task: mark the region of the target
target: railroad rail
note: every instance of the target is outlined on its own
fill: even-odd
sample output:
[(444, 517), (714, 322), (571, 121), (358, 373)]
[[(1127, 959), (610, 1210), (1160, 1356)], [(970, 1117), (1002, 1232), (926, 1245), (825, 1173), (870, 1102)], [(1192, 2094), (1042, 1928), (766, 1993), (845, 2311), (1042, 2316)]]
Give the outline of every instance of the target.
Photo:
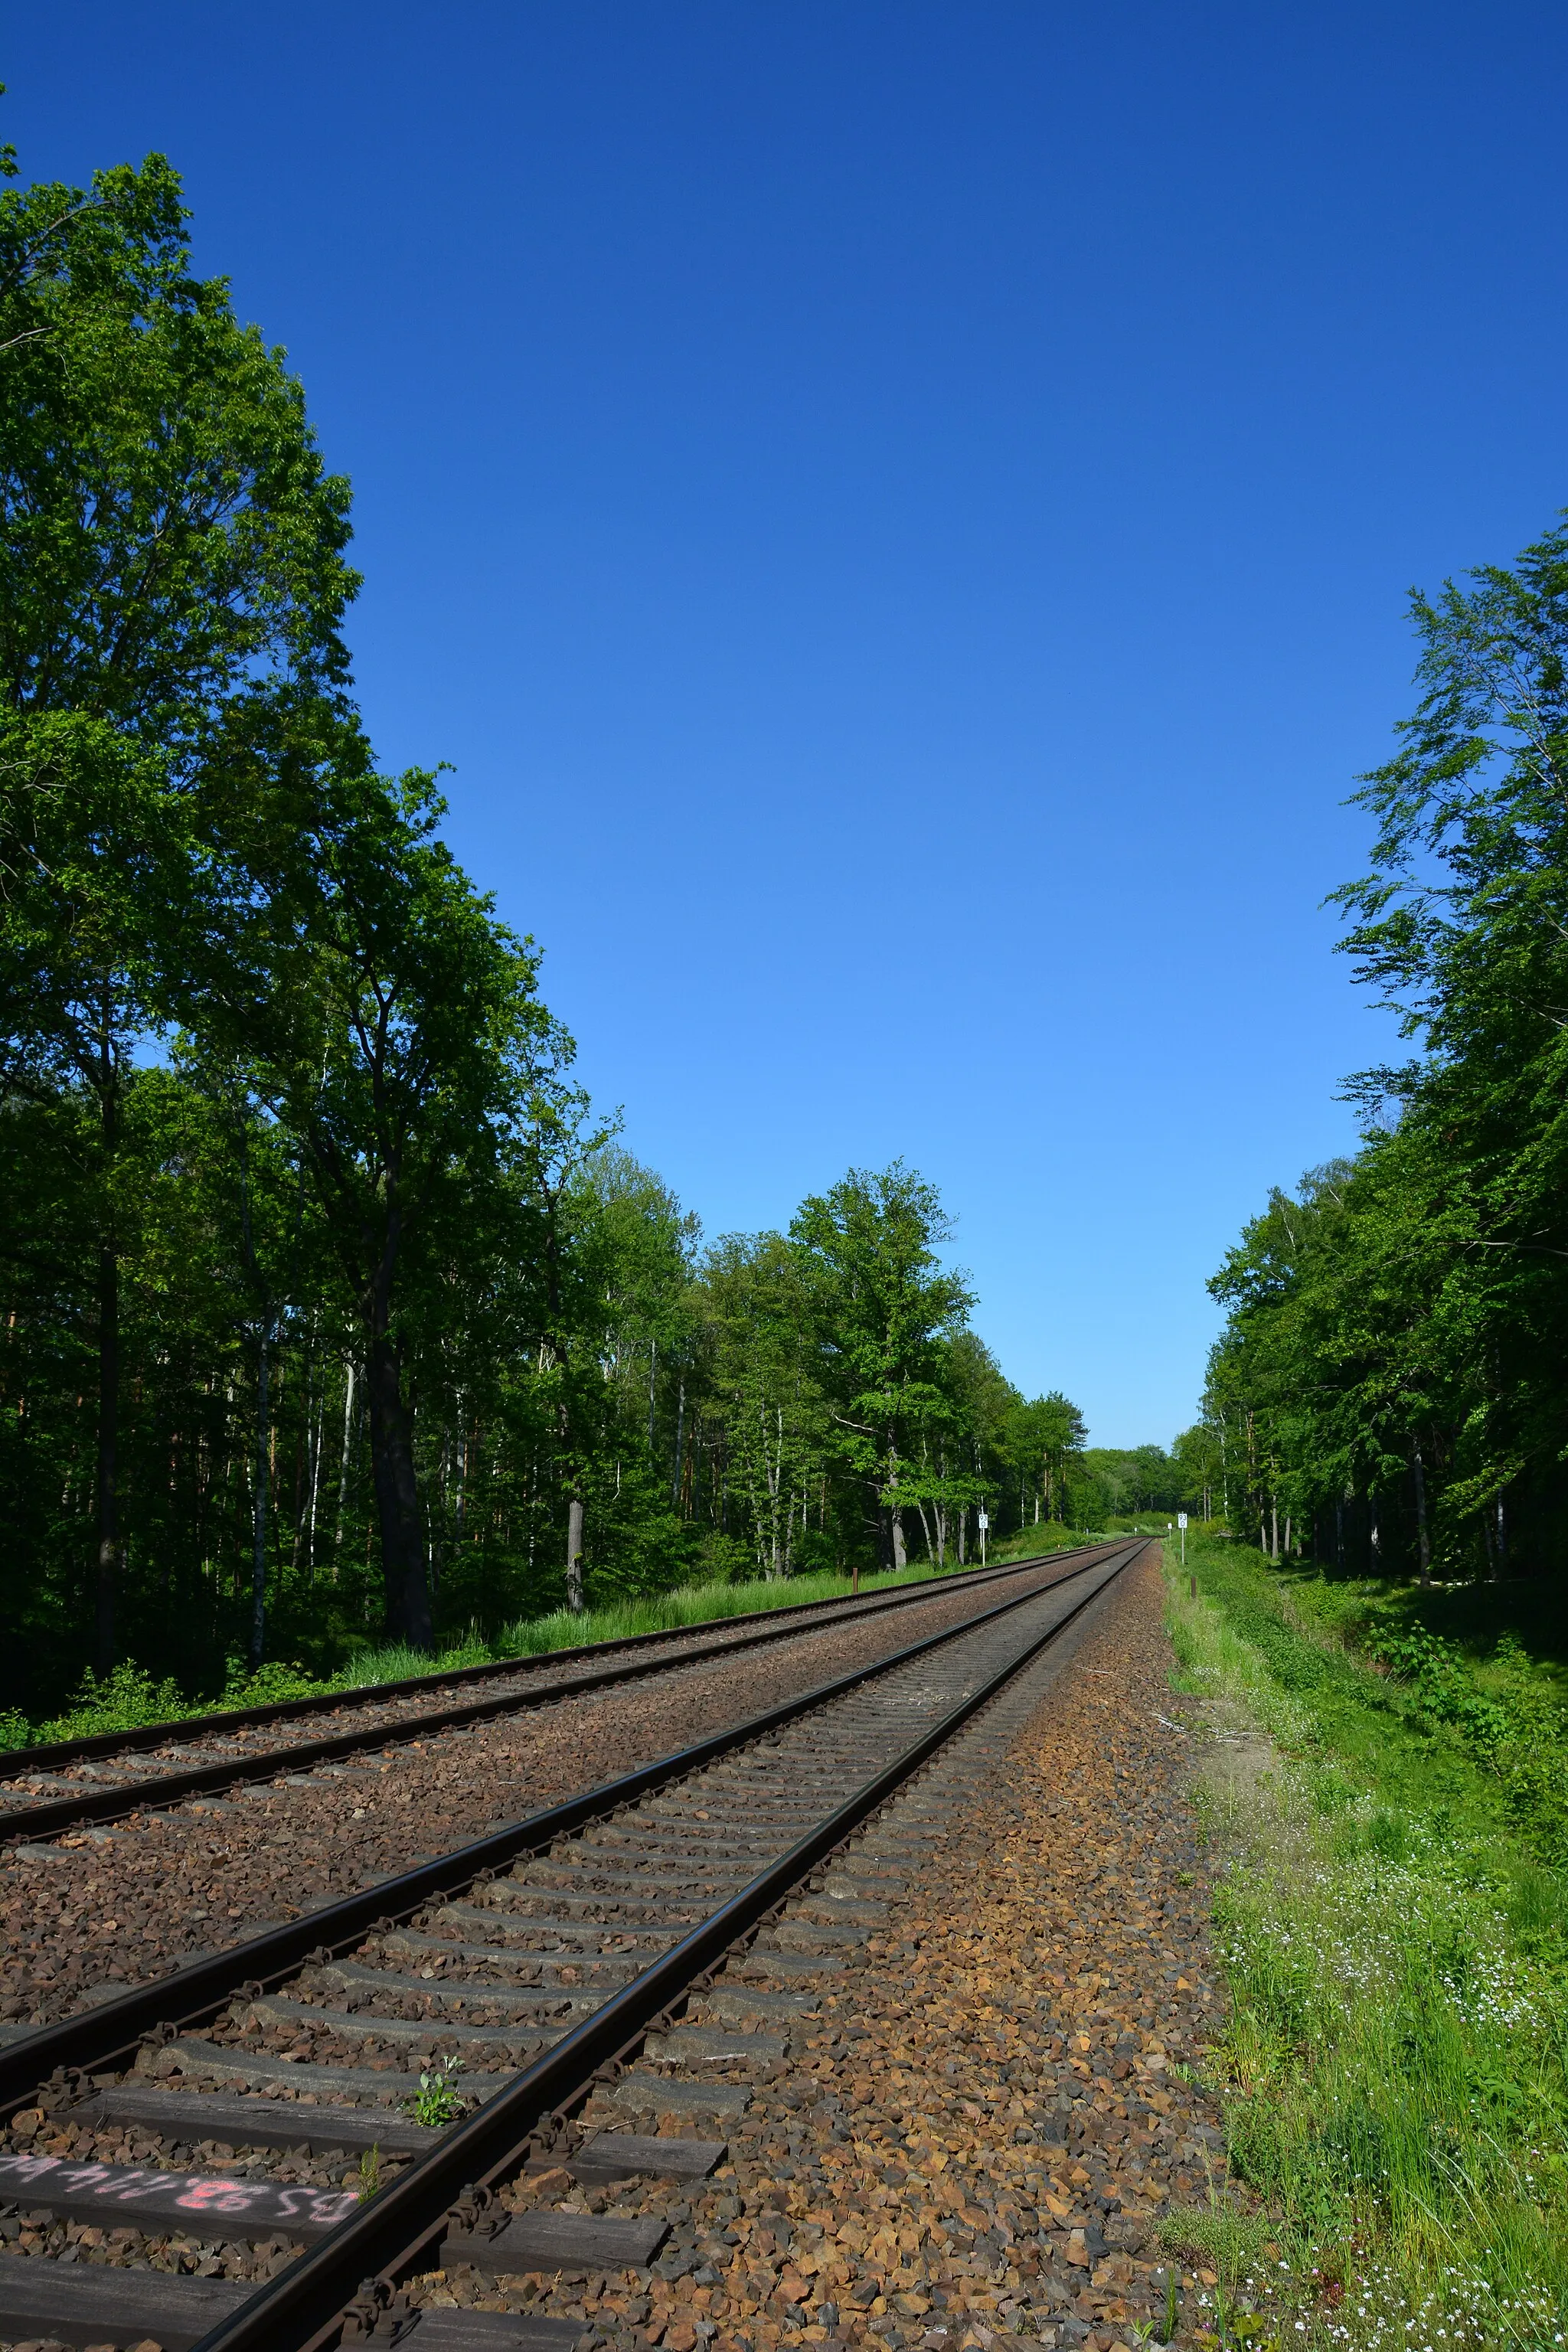
[[(846, 1596), (720, 1621), (737, 1633), (705, 1626), (618, 1640), (421, 1677), (313, 1700), (213, 1715), (14, 1752), (0, 1761), (0, 1844), (36, 1841), (345, 1760), (353, 1756), (584, 1694), (794, 1639), (824, 1625), (847, 1624), (1050, 1566), (1103, 1557), (1103, 1545), (940, 1577), (858, 1599)], [(375, 1721), (264, 1748), (247, 1743), (245, 1731), (282, 1722), (322, 1720), (380, 1706)], [(400, 1715), (384, 1711), (388, 1696), (430, 1696), (473, 1682), (494, 1685), (484, 1697)], [(580, 1662), (628, 1652), (617, 1664), (569, 1671)]]
[[(742, 2116), (757, 2070), (778, 2063), (813, 2010), (813, 1985), (848, 1964), (896, 1884), (900, 1864), (885, 1840), (848, 1841), (1009, 1685), (1026, 1698), (1027, 1670), (1146, 1547), (1142, 1538), (1048, 1564), (962, 1622), (567, 1802), (0, 2050), (0, 2106), (12, 2133), (0, 2169), (21, 2250), (0, 2259), (0, 2337), (48, 2336), (77, 2346), (153, 2342), (180, 2352), (321, 2352), (340, 2342), (409, 2343), (419, 2352), (566, 2352), (580, 2330), (571, 2320), (423, 2305), (398, 2284), (437, 2262), (491, 2279), (569, 2269), (643, 2273), (658, 2258), (666, 2224), (637, 2205), (647, 2181), (700, 2180), (724, 2158), (723, 2129)], [(141, 2233), (119, 2266), (50, 2260), (47, 2231), (83, 2213)], [(531, 2176), (621, 2187), (622, 2212), (513, 2209)], [(460, 2056), (457, 2084), (479, 2102), (442, 2129), (412, 2122), (403, 2105), (432, 2069)], [(272, 2249), (251, 2280), (174, 2274), (194, 2239), (203, 2269), (221, 2247)], [(395, 2173), (363, 2199), (368, 2151)], [(333, 2171), (360, 2153), (357, 2184)], [(779, 1918), (793, 1891), (803, 1916)]]

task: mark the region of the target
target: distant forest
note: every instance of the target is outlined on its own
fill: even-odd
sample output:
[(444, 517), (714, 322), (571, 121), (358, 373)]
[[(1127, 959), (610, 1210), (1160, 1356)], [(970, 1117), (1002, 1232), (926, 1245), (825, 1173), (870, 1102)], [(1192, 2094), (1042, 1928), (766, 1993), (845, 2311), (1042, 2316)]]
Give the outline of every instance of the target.
[(0, 719), (0, 1702), (38, 1709), (128, 1655), (197, 1693), (276, 1656), (322, 1668), (384, 1634), (425, 1649), (468, 1628), (698, 1580), (973, 1557), (982, 1506), (994, 1537), (1174, 1502), (1177, 1473), (1162, 1452), (1089, 1453), (1080, 1413), (1063, 1394), (1023, 1398), (967, 1325), (972, 1295), (942, 1255), (949, 1230), (934, 1189), (904, 1166), (850, 1172), (801, 1204), (785, 1232), (711, 1240), (574, 1084), (572, 1041), (539, 997), (537, 947), (510, 931), (444, 845), (433, 776), (381, 773), (354, 702), (342, 626), (353, 594), (347, 482), (326, 472), (285, 358), (234, 317), (225, 282), (192, 277), (178, 178), (156, 156), (75, 187), (14, 185), (0, 200), (0, 627), (7, 695)]
[(1375, 826), (1369, 872), (1336, 894), (1351, 926), (1342, 944), (1415, 1049), (1407, 1061), (1359, 1073), (1346, 1089), (1363, 1115), (1363, 1149), (1273, 1193), (1210, 1285), (1229, 1319), (1211, 1362), (1203, 1421), (1178, 1442), (1186, 1496), (1275, 1556), (1308, 1551), (1334, 1572), (1450, 1580), (1561, 1575), (1568, 1523), (1568, 515), (1510, 567), (1486, 567), (1413, 604), (1422, 695), (1388, 761), (1363, 778), (1356, 798)]

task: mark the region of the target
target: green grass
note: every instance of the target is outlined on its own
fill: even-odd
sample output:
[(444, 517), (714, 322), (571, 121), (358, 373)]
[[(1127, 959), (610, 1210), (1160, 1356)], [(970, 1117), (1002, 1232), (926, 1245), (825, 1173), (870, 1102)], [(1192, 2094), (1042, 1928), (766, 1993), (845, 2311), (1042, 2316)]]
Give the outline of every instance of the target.
[[(1082, 1545), (1089, 1539), (1081, 1533), (1056, 1520), (1028, 1524), (988, 1545), (987, 1557), (989, 1564)], [(978, 1566), (978, 1560), (970, 1560), (969, 1567)]]
[(1562, 1603), (1551, 1587), (1515, 1584), (1425, 1589), (1377, 1580), (1331, 1580), (1297, 1569), (1275, 1572), (1287, 1614), (1318, 1641), (1374, 1662), (1393, 1681), (1389, 1701), (1415, 1733), (1449, 1734), (1496, 1785), (1508, 1815), (1542, 1861), (1568, 1865), (1568, 1675), (1562, 1654)]
[(1220, 1871), (1215, 1925), (1232, 1991), (1233, 2013), (1213, 2062), (1234, 2169), (1278, 2216), (1284, 2269), (1239, 2254), (1217, 2291), (1216, 2335), (1238, 2341), (1248, 2308), (1298, 2344), (1556, 2347), (1568, 2332), (1568, 1884), (1472, 1724), (1444, 1716), (1417, 1675), (1393, 1676), (1347, 1642), (1342, 1589), (1273, 1571), (1256, 1551), (1189, 1538), (1198, 1599), (1172, 1564), (1168, 1619), (1185, 1688), (1205, 1697), (1203, 1800)]
[[(473, 1627), (462, 1642), (433, 1656), (400, 1643), (359, 1649), (336, 1675), (319, 1680), (296, 1666), (270, 1665), (249, 1676), (236, 1664), (221, 1698), (188, 1698), (172, 1680), (158, 1681), (134, 1662), (121, 1664), (101, 1682), (89, 1672), (69, 1706), (57, 1717), (33, 1722), (17, 1711), (0, 1716), (0, 1752), (119, 1731), (230, 1707), (241, 1708), (404, 1680), (414, 1676), (647, 1633), (674, 1631), (747, 1614), (845, 1596), (852, 1590), (849, 1578), (826, 1572), (782, 1580), (692, 1586), (574, 1614), (563, 1609), (506, 1627), (491, 1641)], [(901, 1575), (867, 1575), (858, 1581), (861, 1593), (924, 1582), (959, 1570), (928, 1562), (909, 1567)], [(1040, 1528), (1025, 1551), (1061, 1549), (1083, 1540), (1066, 1529)]]

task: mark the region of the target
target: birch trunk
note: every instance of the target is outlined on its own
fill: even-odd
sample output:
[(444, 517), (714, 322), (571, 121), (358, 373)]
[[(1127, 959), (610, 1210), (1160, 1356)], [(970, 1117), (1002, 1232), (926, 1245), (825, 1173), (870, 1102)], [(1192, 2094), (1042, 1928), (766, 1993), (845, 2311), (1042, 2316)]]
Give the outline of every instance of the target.
[(261, 1330), (258, 1349), (256, 1465), (253, 1504), (252, 1603), (249, 1662), (253, 1673), (260, 1667), (264, 1657), (266, 1612), (266, 1546), (269, 1466), (268, 1439), (269, 1355), (272, 1326), (269, 1315)]
[(106, 1675), (113, 1666), (119, 1552), (117, 1498), (117, 1456), (120, 1338), (119, 1261), (112, 1241), (105, 1240), (100, 1247), (98, 1335), (99, 1402), (96, 1476), (97, 1530), (94, 1643), (95, 1671)]
[(584, 1608), (583, 1570), (584, 1505), (581, 1494), (574, 1492), (569, 1499), (566, 1570), (566, 1599), (568, 1609), (574, 1614), (582, 1614)]
[(334, 1544), (334, 1581), (338, 1573), (336, 1555), (341, 1553), (343, 1536), (355, 1388), (355, 1365), (351, 1354), (345, 1360), (345, 1398)]

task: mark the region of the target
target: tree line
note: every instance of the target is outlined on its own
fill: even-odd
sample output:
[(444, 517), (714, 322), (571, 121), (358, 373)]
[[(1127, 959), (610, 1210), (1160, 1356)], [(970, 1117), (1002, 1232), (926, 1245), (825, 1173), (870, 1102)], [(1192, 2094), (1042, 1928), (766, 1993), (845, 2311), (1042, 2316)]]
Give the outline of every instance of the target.
[(1342, 945), (1415, 1047), (1406, 1061), (1358, 1073), (1346, 1090), (1363, 1113), (1362, 1149), (1271, 1194), (1210, 1285), (1229, 1316), (1211, 1362), (1202, 1422), (1178, 1443), (1188, 1491), (1274, 1555), (1307, 1548), (1342, 1572), (1484, 1578), (1549, 1572), (1568, 1532), (1568, 1388), (1561, 1345), (1568, 1307), (1568, 513), (1511, 566), (1486, 566), (1412, 604), (1422, 693), (1390, 760), (1362, 779), (1356, 797), (1376, 826), (1369, 871), (1335, 894), (1351, 924)]
[(8, 186), (0, 211), (0, 1373), (3, 1702), (39, 1706), (127, 1654), (210, 1689), (235, 1658), (331, 1664), (351, 1641), (384, 1634), (423, 1649), (463, 1628), (707, 1578), (972, 1558), (983, 1506), (998, 1535), (1101, 1506), (1079, 1410), (1061, 1393), (1024, 1399), (974, 1334), (937, 1192), (910, 1169), (852, 1170), (776, 1233), (703, 1240), (696, 1220), (628, 1150), (573, 1077), (573, 1041), (540, 997), (538, 946), (510, 929), (446, 847), (435, 773), (382, 772), (353, 698), (343, 623), (353, 596), (348, 483), (326, 469), (286, 356), (236, 317), (225, 281), (193, 275), (178, 176), (159, 156), (73, 186)]

